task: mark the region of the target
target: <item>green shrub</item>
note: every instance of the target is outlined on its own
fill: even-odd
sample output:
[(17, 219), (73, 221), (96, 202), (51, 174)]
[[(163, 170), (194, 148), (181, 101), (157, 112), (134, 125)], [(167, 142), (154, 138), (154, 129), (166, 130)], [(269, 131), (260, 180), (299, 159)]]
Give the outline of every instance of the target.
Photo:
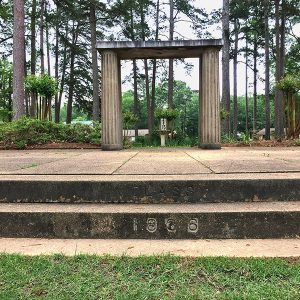
[(30, 92), (38, 94), (47, 98), (51, 98), (52, 97), (56, 94), (57, 90), (57, 81), (52, 77), (46, 74), (40, 76), (32, 75), (28, 75), (25, 80), (25, 88), (27, 92)]
[(230, 117), (230, 112), (228, 112), (223, 108), (221, 108), (220, 111), (220, 117), (222, 121), (225, 120)]
[(251, 140), (250, 135), (248, 133), (244, 133), (242, 132), (240, 136), (239, 140), (245, 143), (249, 143)]
[(137, 122), (138, 122), (138, 117), (134, 114), (132, 112), (128, 111), (129, 112), (124, 112), (123, 115), (123, 124), (125, 129), (127, 129), (127, 130)]
[(28, 75), (25, 79), (25, 88), (26, 92), (30, 92), (33, 93), (38, 94), (40, 82), (40, 77), (35, 75)]
[(85, 143), (100, 144), (101, 134), (101, 128), (99, 123), (95, 123), (93, 126), (85, 125), (79, 123), (75, 124), (64, 124), (60, 123), (58, 124), (50, 121), (27, 118), (21, 118), (20, 120), (8, 123), (4, 123), (0, 124), (0, 146), (7, 148), (15, 148), (22, 149), (29, 145), (42, 144), (50, 142), (74, 142)]
[(224, 135), (221, 137), (222, 143), (229, 144), (234, 144), (238, 142), (236, 136), (235, 138), (233, 134), (227, 134), (225, 135)]
[(294, 142), (295, 146), (300, 146), (300, 139), (296, 139)]
[(155, 117), (159, 119), (164, 118), (170, 121), (176, 119), (179, 115), (179, 114), (178, 110), (170, 108), (157, 108), (155, 111)]
[[(169, 147), (192, 147), (197, 145), (198, 141), (197, 137), (189, 137), (183, 134), (178, 130), (173, 138), (167, 138), (166, 141), (166, 146)], [(132, 146), (137, 148), (144, 147), (160, 147), (161, 145), (160, 135), (158, 130), (154, 130), (152, 136), (138, 137), (133, 143), (132, 141)]]
[(276, 83), (276, 87), (278, 90), (282, 90), (284, 93), (289, 94), (293, 94), (297, 93), (300, 89), (300, 81), (298, 78), (288, 74), (286, 76)]

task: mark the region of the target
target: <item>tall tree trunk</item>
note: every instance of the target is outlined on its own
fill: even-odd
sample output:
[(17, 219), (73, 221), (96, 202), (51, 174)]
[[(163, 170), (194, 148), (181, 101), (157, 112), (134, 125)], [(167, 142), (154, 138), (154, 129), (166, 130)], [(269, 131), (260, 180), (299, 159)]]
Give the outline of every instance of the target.
[(24, 21), (25, 17), (24, 6), (24, 0), (14, 0), (14, 16), (13, 53), (13, 114), (14, 112), (13, 119), (16, 120), (24, 116), (25, 112), (24, 102), (25, 98), (24, 84), (25, 70), (24, 66), (25, 58), (25, 30)]
[(72, 36), (72, 43), (70, 47), (70, 74), (69, 89), (68, 93), (67, 110), (66, 123), (69, 124), (71, 123), (72, 119), (73, 99), (74, 92), (75, 78), (74, 69), (75, 71), (75, 54), (76, 56), (75, 49), (77, 44), (78, 34), (78, 29), (79, 25), (75, 26), (76, 25), (73, 25)]
[[(65, 54), (63, 56), (62, 69), (60, 83), (58, 100), (56, 108), (56, 121), (57, 123), (60, 122), (60, 111), (62, 99), (63, 94), (64, 90), (65, 79), (67, 66), (67, 49), (66, 45), (65, 45), (63, 53)], [(66, 36), (67, 37), (68, 35), (68, 31), (67, 29)]]
[(238, 20), (239, 19), (235, 18), (234, 27), (235, 32), (234, 47), (234, 59), (233, 63), (234, 73), (234, 107), (233, 130), (233, 134), (236, 139), (237, 136), (238, 116), (238, 108), (237, 89), (237, 74), (238, 54), (238, 49), (239, 29), (239, 25)]
[[(169, 108), (173, 108), (174, 104), (173, 102), (174, 92), (174, 61), (173, 59), (169, 59), (169, 69), (168, 88), (168, 106)], [(169, 30), (169, 39), (171, 42), (174, 38), (174, 0), (169, 0), (170, 11)]]
[(248, 38), (246, 34), (246, 54), (245, 52), (246, 57), (246, 61), (245, 78), (245, 92), (246, 110), (245, 114), (246, 116), (246, 123), (245, 121), (246, 132), (248, 135), (249, 131), (249, 104), (248, 87), (248, 52)]
[(229, 19), (229, 0), (223, 0), (223, 12), (222, 17), (223, 37), (224, 45), (222, 51), (222, 104), (223, 108), (227, 114), (226, 118), (223, 123), (223, 132), (226, 134), (230, 134), (230, 77), (230, 42)]
[[(13, 102), (12, 95), (13, 94), (9, 93), (8, 100), (8, 109), (10, 112), (13, 111)], [(10, 78), (9, 81), (9, 89), (11, 92), (13, 85), (13, 78)], [(8, 121), (11, 122), (13, 117), (11, 113), (9, 113), (8, 116)]]
[(295, 101), (295, 137), (299, 137), (300, 133), (300, 101)]
[[(140, 117), (139, 112), (139, 104), (138, 93), (138, 89), (137, 72), (138, 72), (136, 59), (133, 59), (133, 76), (134, 84), (133, 82), (134, 96), (134, 103), (133, 112), (135, 116)], [(134, 27), (133, 11), (133, 7), (131, 7), (130, 12), (130, 21), (131, 29), (130, 27), (131, 33), (131, 38), (133, 42), (135, 40)], [(138, 137), (138, 122), (136, 122), (135, 125), (135, 139), (139, 138)]]
[[(139, 117), (139, 108), (138, 95), (138, 91), (137, 74), (137, 63), (135, 58), (133, 61), (133, 67), (134, 91), (134, 110), (133, 108), (134, 115)], [(138, 136), (138, 122), (136, 122), (135, 125), (135, 137), (137, 140)]]
[(295, 115), (296, 106), (295, 105), (294, 93), (286, 93), (286, 97), (287, 109), (287, 122), (286, 120), (287, 126), (287, 137), (288, 139), (297, 137), (295, 135), (296, 124)]
[[(47, 72), (49, 77), (51, 76), (51, 72), (50, 51), (49, 30), (48, 17), (48, 10), (47, 5), (48, 7), (48, 2), (45, 2), (45, 23), (46, 39), (46, 43), (47, 61)], [(52, 105), (52, 98), (46, 97), (45, 102), (46, 102), (44, 116), (45, 119), (52, 120), (52, 109), (51, 111)]]
[[(152, 78), (151, 99), (151, 109), (150, 113), (151, 119), (151, 128), (154, 129), (154, 113), (155, 109), (156, 83), (157, 62), (157, 61), (158, 60), (154, 59), (153, 62)], [(160, 4), (160, 0), (157, 0), (156, 9), (156, 18), (155, 22), (156, 26), (155, 33), (155, 39), (157, 42), (159, 35), (159, 20)]]
[(148, 123), (148, 127), (149, 133), (151, 133), (153, 132), (151, 116), (151, 105), (150, 90), (149, 73), (148, 59), (144, 59), (145, 77), (145, 85), (146, 93), (147, 105), (148, 117), (147, 119)]
[(265, 9), (264, 15), (265, 31), (265, 138), (266, 140), (270, 140), (270, 44), (269, 46), (270, 41), (269, 26), (269, 0), (265, 0), (265, 5), (264, 9)]
[(70, 78), (68, 95), (67, 108), (66, 124), (70, 124), (72, 120), (72, 112), (73, 104), (74, 86), (74, 76), (75, 56), (74, 49), (73, 51), (74, 45), (71, 46), (70, 61)]
[(92, 66), (93, 88), (93, 121), (97, 122), (100, 121), (100, 106), (99, 87), (99, 75), (98, 66), (97, 55), (96, 42), (97, 38), (96, 25), (96, 18), (95, 3), (91, 2), (90, 7), (90, 21), (91, 37), (92, 59)]
[(40, 50), (41, 68), (41, 74), (44, 74), (45, 72), (44, 52), (44, 20), (45, 4), (45, 0), (41, 0), (41, 4), (40, 19)]
[[(36, 74), (36, 47), (36, 23), (37, 5), (36, 0), (32, 1), (31, 21), (30, 28), (31, 26), (31, 74), (34, 75)], [(37, 96), (35, 93), (31, 93), (31, 98), (30, 115), (32, 118), (36, 118), (37, 116), (36, 105), (37, 107)]]
[(151, 121), (151, 125), (152, 126), (149, 129), (150, 132), (150, 129), (151, 128), (153, 134), (153, 131), (155, 123), (155, 112), (156, 100), (155, 102), (156, 94), (156, 83), (157, 65), (157, 61), (155, 58), (153, 61), (152, 71), (151, 94), (151, 100), (150, 109), (151, 107), (150, 113)]
[[(276, 39), (276, 73), (275, 77), (277, 82), (283, 77), (284, 73), (284, 67), (283, 63), (284, 59), (282, 57), (284, 46), (282, 43), (284, 40), (281, 35), (284, 30), (283, 25), (285, 24), (280, 24), (281, 17), (280, 16), (280, 0), (275, 0), (275, 17)], [(275, 134), (277, 140), (282, 140), (284, 137), (284, 101), (283, 92), (277, 89), (276, 88), (275, 99)], [(285, 3), (282, 3), (282, 7), (283, 5)]]
[(253, 76), (254, 74), (253, 83), (253, 133), (255, 136), (257, 129), (257, 72), (258, 74), (257, 65), (258, 47), (257, 41), (257, 37), (255, 35), (254, 40), (254, 50), (253, 55), (254, 69)]
[[(282, 0), (281, 7), (281, 17), (280, 36), (280, 55), (279, 64), (280, 74), (280, 78), (283, 78), (285, 74), (285, 23), (286, 25), (285, 4), (286, 0)], [(281, 101), (282, 109), (282, 114), (283, 116), (281, 121), (281, 125), (283, 133), (284, 135), (285, 121), (285, 109), (284, 98), (284, 94), (282, 94), (282, 103)]]
[[(55, 31), (55, 78), (57, 83), (58, 83), (59, 75), (59, 24), (57, 21)], [(58, 123), (60, 122), (60, 109), (59, 96), (57, 92), (55, 95), (55, 122)], [(58, 16), (59, 14), (59, 9), (58, 4), (56, 10)]]
[[(29, 95), (26, 91), (25, 89), (25, 115), (28, 116), (29, 116), (29, 110), (30, 102), (29, 104), (30, 98), (29, 100)], [(25, 57), (24, 62), (24, 78), (26, 78), (28, 74), (27, 72), (27, 68), (26, 53), (26, 43), (24, 39), (24, 59)]]
[(156, 97), (156, 83), (157, 65), (157, 60), (155, 59), (153, 60), (152, 73), (151, 91), (151, 109), (150, 113), (151, 119), (151, 128), (154, 129), (154, 123), (155, 116), (154, 118), (155, 113), (155, 109), (156, 103), (155, 99)]
[[(45, 72), (45, 62), (44, 43), (44, 30), (45, 24), (44, 24), (45, 4), (45, 0), (41, 0), (40, 17), (40, 49), (41, 69), (41, 74), (43, 75)], [(44, 118), (44, 112), (46, 105), (46, 101), (45, 97), (40, 97), (40, 102), (39, 100), (40, 105), (39, 109), (40, 115), (39, 113), (40, 119), (42, 119)]]
[(48, 3), (46, 3), (45, 6), (45, 21), (46, 37), (46, 43), (47, 59), (47, 63), (48, 75), (51, 76), (51, 64), (50, 59), (51, 61), (50, 54), (50, 49), (49, 34), (49, 30), (48, 15), (48, 11), (47, 7)]
[[(150, 92), (149, 73), (148, 60), (146, 59), (144, 59), (145, 79), (145, 84), (147, 105), (147, 109), (148, 115), (147, 113), (148, 129), (150, 134), (152, 134), (153, 128), (152, 129), (151, 112), (151, 105)], [(140, 2), (140, 7), (141, 27), (141, 37), (144, 42), (146, 40), (145, 29), (145, 20), (144, 5), (144, 1), (142, 0)]]

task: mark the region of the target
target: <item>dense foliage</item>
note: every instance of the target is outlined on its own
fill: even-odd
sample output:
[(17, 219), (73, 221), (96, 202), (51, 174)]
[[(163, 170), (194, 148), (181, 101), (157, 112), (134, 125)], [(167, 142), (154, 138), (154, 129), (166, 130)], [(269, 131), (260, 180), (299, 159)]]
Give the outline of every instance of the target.
[(124, 129), (129, 129), (131, 125), (132, 127), (137, 121), (138, 123), (138, 119), (137, 116), (135, 116), (131, 111), (127, 111), (123, 113), (123, 123)]
[(278, 82), (277, 83), (276, 88), (283, 91), (284, 93), (289, 94), (296, 94), (300, 89), (300, 81), (299, 77), (292, 76), (288, 74), (288, 75), (283, 78)]
[(12, 116), (12, 94), (13, 90), (12, 85), (12, 64), (7, 61), (9, 60), (5, 59), (0, 60), (0, 121), (10, 121)]
[(22, 149), (32, 145), (48, 143), (49, 142), (72, 142), (85, 143), (100, 144), (101, 133), (100, 124), (94, 124), (93, 126), (80, 124), (81, 123), (71, 124), (65, 124), (59, 123), (59, 124), (49, 121), (45, 121), (26, 118), (22, 118), (17, 121), (0, 124), (0, 147), (8, 149), (13, 148)]
[[(250, 135), (264, 128), (275, 127), (281, 140), (283, 128), (289, 126), (285, 113), (289, 108), (280, 90), (271, 87), (281, 85), (280, 80), (284, 77), (286, 90), (289, 78), (299, 78), (300, 70), (300, 58), (299, 53), (300, 37), (296, 30), (299, 26), (300, 4), (299, 0), (252, 0), (244, 2), (224, 0), (224, 7), (207, 10), (202, 2), (193, 0), (183, 1), (179, 0), (165, 1), (160, 0), (92, 1), (82, 0), (50, 1), (45, 0), (17, 1), (25, 7), (25, 33), (26, 61), (13, 61), (13, 0), (2, 0), (0, 7), (0, 121), (10, 121), (15, 113), (13, 91), (12, 60), (14, 66), (24, 66), (24, 73), (29, 75), (25, 83), (28, 92), (21, 107), (20, 113), (33, 117), (53, 119), (57, 122), (64, 121), (68, 123), (77, 118), (78, 112), (86, 119), (100, 120), (99, 110), (101, 99), (101, 72), (97, 62), (97, 52), (94, 47), (97, 40), (129, 40), (134, 41), (187, 39), (185, 27), (189, 26), (189, 38), (213, 38), (220, 37), (219, 26), (223, 20), (223, 36), (228, 44), (227, 53), (223, 52), (222, 69), (229, 68), (228, 77), (227, 95), (222, 91), (222, 117), (223, 133), (235, 137), (241, 132)], [(122, 79), (126, 86), (129, 82), (133, 85), (123, 96), (123, 111), (130, 111), (139, 119), (129, 126), (136, 128), (148, 128), (152, 133), (157, 125), (154, 111), (166, 106), (177, 111), (178, 115), (174, 123), (176, 130), (185, 136), (198, 137), (198, 91), (191, 90), (185, 82), (174, 80), (174, 68), (178, 65), (184, 66), (187, 77), (193, 66), (183, 60), (149, 60), (133, 60), (131, 67), (126, 61), (127, 77)], [(40, 102), (36, 97), (37, 93), (55, 99)], [(243, 80), (245, 84), (245, 96), (241, 96), (238, 86)], [(38, 78), (44, 78), (48, 83), (38, 90)], [(245, 76), (241, 76), (240, 66), (245, 66)], [(265, 84), (265, 92), (259, 87), (261, 82)], [(225, 63), (225, 55), (229, 59)]]
[(179, 113), (176, 109), (168, 108), (157, 108), (155, 112), (155, 117), (159, 119), (166, 119), (170, 121), (176, 119), (178, 117)]

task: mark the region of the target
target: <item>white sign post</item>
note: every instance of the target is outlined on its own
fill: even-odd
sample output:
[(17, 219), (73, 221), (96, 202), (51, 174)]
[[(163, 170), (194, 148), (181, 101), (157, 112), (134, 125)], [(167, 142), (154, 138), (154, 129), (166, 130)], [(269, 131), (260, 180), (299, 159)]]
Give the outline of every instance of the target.
[(163, 131), (167, 131), (167, 119), (163, 118), (159, 119), (161, 120), (160, 126), (160, 130)]
[(161, 118), (160, 121), (160, 133), (161, 143), (161, 147), (165, 147), (166, 145), (166, 136), (168, 131), (167, 128), (167, 119), (163, 118)]

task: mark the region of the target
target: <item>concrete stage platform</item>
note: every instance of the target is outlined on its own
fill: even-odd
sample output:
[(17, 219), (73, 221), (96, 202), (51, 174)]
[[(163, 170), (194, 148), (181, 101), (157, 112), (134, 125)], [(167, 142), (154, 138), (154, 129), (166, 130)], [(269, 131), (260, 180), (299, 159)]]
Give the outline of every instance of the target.
[(253, 177), (255, 173), (262, 176), (283, 173), (288, 176), (300, 178), (300, 147), (280, 148), (247, 148), (224, 148), (218, 151), (208, 151), (195, 148), (134, 149), (112, 152), (105, 152), (97, 149), (81, 150), (35, 150), (13, 151), (0, 151), (0, 174), (2, 179), (16, 177), (20, 178), (26, 175), (44, 175), (55, 175), (54, 179), (59, 175), (67, 175), (70, 180), (75, 176), (100, 175), (107, 179), (136, 179), (145, 177), (154, 179), (173, 178), (179, 176), (187, 179), (193, 177), (217, 177), (224, 175), (236, 175), (236, 177)]
[(27, 254), (56, 253), (60, 252), (70, 255), (77, 253), (87, 253), (127, 255), (174, 253), (179, 255), (206, 256), (224, 255), (229, 256), (300, 256), (300, 148), (225, 148), (219, 151), (200, 150), (196, 148), (132, 149), (115, 152), (104, 152), (100, 150), (48, 150), (0, 151), (0, 252), (17, 252)]

